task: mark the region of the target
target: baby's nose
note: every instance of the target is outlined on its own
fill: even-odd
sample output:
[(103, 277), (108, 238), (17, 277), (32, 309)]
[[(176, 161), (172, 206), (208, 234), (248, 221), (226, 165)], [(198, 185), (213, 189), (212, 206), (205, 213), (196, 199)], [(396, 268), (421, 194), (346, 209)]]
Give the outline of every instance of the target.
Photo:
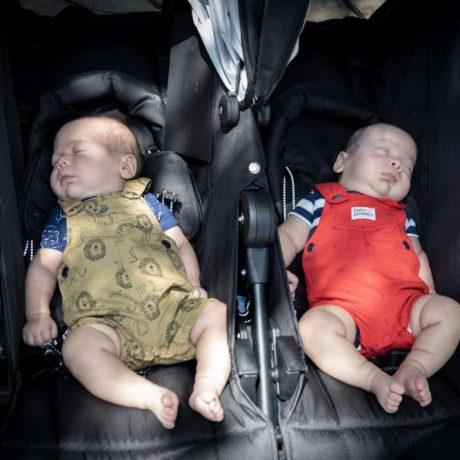
[(57, 163), (57, 169), (61, 169), (65, 166), (68, 165), (68, 157), (64, 155), (60, 157)]
[(394, 168), (398, 170), (398, 172), (402, 172), (403, 169), (401, 163), (399, 159), (391, 159), (390, 161), (390, 165)]

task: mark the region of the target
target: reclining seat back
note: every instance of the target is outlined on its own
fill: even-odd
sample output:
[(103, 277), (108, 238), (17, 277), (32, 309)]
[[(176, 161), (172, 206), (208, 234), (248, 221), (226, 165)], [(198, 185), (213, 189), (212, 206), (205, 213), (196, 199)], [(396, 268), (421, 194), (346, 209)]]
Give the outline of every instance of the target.
[[(163, 71), (169, 64), (164, 53), (160, 51), (161, 69), (156, 68), (156, 55), (151, 54), (146, 66), (144, 56), (139, 60), (132, 35), (102, 37), (102, 53), (97, 36), (107, 34), (103, 19), (89, 29), (90, 41), (86, 37), (86, 27), (74, 40), (70, 28), (74, 18), (81, 28), (81, 17), (70, 15), (58, 18), (57, 25), (51, 20), (52, 30), (62, 33), (64, 45), (46, 30), (44, 34), (48, 54), (40, 65), (45, 68), (45, 84), (34, 88), (33, 98), (25, 89), (42, 79), (30, 77), (29, 70), (35, 75), (37, 68), (21, 70), (19, 98), (23, 116), (21, 123), (26, 133), (36, 94), (43, 94), (43, 87), (52, 89), (42, 100), (43, 107), (32, 126), (29, 152), (30, 162), (21, 192), (20, 205), (24, 239), (35, 239), (35, 247), (48, 211), (56, 203), (48, 184), (53, 134), (68, 120), (91, 113), (111, 114), (126, 120), (133, 130), (146, 156), (145, 174), (152, 178), (158, 191), (174, 192), (179, 195), (180, 203), (176, 207), (176, 215), (187, 236), (193, 241), (201, 263), (202, 277), (210, 294), (229, 304), (228, 325), (230, 346), (233, 339), (234, 273), (236, 269), (236, 256), (232, 249), (237, 235), (238, 195), (244, 184), (255, 180), (247, 165), (251, 158), (260, 156), (260, 141), (251, 113), (242, 116), (249, 124), (227, 137), (216, 136), (212, 143), (213, 160), (205, 164), (190, 160), (209, 217), (201, 224), (201, 202), (182, 158), (163, 149), (163, 105), (168, 87), (168, 101), (176, 96), (178, 114), (193, 101), (196, 92), (185, 91), (183, 100), (170, 92), (170, 84)], [(130, 458), (174, 457), (186, 459), (239, 456), (245, 458), (255, 450), (264, 452), (264, 458), (271, 459), (277, 456), (275, 433), (271, 424), (252, 403), (233, 377), (221, 397), (226, 413), (224, 423), (212, 424), (188, 407), (195, 368), (195, 361), (169, 366), (155, 366), (147, 371), (146, 377), (177, 392), (180, 399), (180, 413), (174, 431), (164, 431), (153, 415), (142, 411), (115, 406), (92, 396), (79, 385), (70, 385), (54, 374), (36, 368), (38, 350), (27, 349), (23, 356), (25, 381), (0, 446), (1, 455), (7, 458), (23, 458), (44, 452), (43, 457), (99, 458), (103, 456)], [(186, 118), (181, 127), (193, 138), (211, 137), (220, 129), (218, 125), (209, 127), (201, 123), (195, 112), (193, 129)], [(218, 92), (215, 78), (209, 70), (209, 86), (200, 79), (195, 86), (211, 93), (210, 112), (217, 113), (213, 97)], [(194, 34), (182, 44), (193, 49), (192, 64), (197, 59), (206, 67)], [(169, 76), (183, 79), (184, 87), (190, 89), (190, 76), (186, 67), (185, 72)], [(35, 48), (41, 36), (29, 38)], [(123, 69), (123, 74), (100, 69)], [(135, 18), (141, 22), (148, 28), (151, 21)], [(155, 27), (149, 31), (159, 34), (164, 30)], [(168, 179), (171, 169), (174, 184)], [(157, 37), (148, 36), (152, 44)], [(40, 415), (30, 418), (31, 411)], [(248, 125), (251, 136), (245, 136)], [(20, 325), (15, 334), (20, 337)], [(176, 133), (170, 129), (170, 137)]]
[(201, 224), (201, 210), (196, 188), (193, 184), (186, 162), (173, 152), (162, 151), (164, 127), (164, 104), (160, 95), (135, 78), (116, 72), (95, 72), (77, 75), (55, 91), (45, 94), (41, 99), (41, 109), (34, 122), (30, 136), (29, 153), (30, 158), (19, 196), (19, 207), (25, 241), (37, 242), (50, 210), (57, 202), (49, 184), (51, 165), (52, 144), (54, 136), (62, 125), (73, 119), (92, 114), (109, 115), (124, 121), (134, 133), (145, 161), (143, 173), (152, 179), (152, 193), (161, 193), (165, 191), (170, 195), (174, 194), (175, 204), (169, 199), (167, 204), (173, 206), (180, 224), (189, 238), (195, 237)]
[[(284, 221), (300, 199), (305, 196), (315, 183), (334, 181), (335, 177), (332, 168), (337, 153), (344, 148), (347, 139), (357, 128), (377, 121), (379, 117), (372, 105), (364, 100), (360, 100), (345, 91), (331, 87), (326, 89), (314, 85), (302, 84), (288, 89), (272, 101), (272, 120), (266, 137), (267, 173), (271, 191), (280, 222)], [(298, 311), (304, 311), (306, 307), (306, 295), (304, 281), (300, 264), (300, 256), (293, 262), (293, 269), (299, 276), (300, 284), (296, 294), (296, 306)]]
[[(408, 94), (407, 88), (401, 89), (398, 101), (416, 120), (401, 119), (401, 114), (382, 110), (376, 83), (388, 78), (388, 68), (378, 69), (386, 75), (375, 74), (375, 50), (368, 50), (366, 37), (367, 25), (354, 21), (319, 24), (308, 24), (301, 39), (299, 56), (291, 63), (272, 100), (272, 118), (265, 137), (267, 157), (267, 175), (281, 220), (316, 182), (335, 180), (331, 168), (337, 154), (344, 146), (350, 135), (358, 128), (379, 120), (404, 126), (422, 118), (409, 101), (403, 98)], [(301, 458), (307, 450), (312, 458), (404, 458), (418, 442), (425, 438), (432, 441), (451, 420), (455, 420), (457, 429), (460, 412), (460, 401), (457, 390), (460, 379), (457, 353), (442, 370), (429, 380), (434, 400), (427, 411), (410, 398), (405, 398), (397, 413), (390, 416), (381, 409), (374, 396), (364, 391), (339, 382), (320, 371), (313, 365), (309, 366), (308, 381), (285, 416), (284, 438), (289, 449), (288, 458)], [(306, 292), (297, 293), (295, 304), (301, 313), (306, 307)], [(399, 88), (395, 81), (401, 77), (399, 73), (392, 76), (390, 89)], [(418, 174), (426, 174), (425, 170), (417, 170), (412, 179), (419, 180)], [(395, 100), (387, 98), (384, 105), (392, 106)], [(303, 278), (300, 266), (295, 270)], [(373, 52), (371, 58), (366, 52)]]

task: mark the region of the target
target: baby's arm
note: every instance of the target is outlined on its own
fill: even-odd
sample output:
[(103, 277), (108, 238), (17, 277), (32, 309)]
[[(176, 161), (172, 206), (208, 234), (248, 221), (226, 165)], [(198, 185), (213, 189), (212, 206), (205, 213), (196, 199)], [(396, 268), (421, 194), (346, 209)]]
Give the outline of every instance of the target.
[(62, 252), (52, 249), (40, 249), (36, 254), (29, 267), (26, 278), (26, 323), (23, 329), (23, 339), (26, 344), (34, 346), (39, 346), (57, 336), (57, 327), (55, 321), (51, 318), (50, 311), (50, 302), (56, 286), (56, 270), (62, 259)]
[(419, 259), (420, 264), (419, 275), (422, 280), (427, 284), (431, 293), (435, 293), (434, 282), (428, 258), (420, 243), (418, 238), (410, 237), (415, 251)]
[[(285, 266), (287, 267), (291, 264), (295, 257), (304, 247), (309, 235), (310, 227), (302, 220), (294, 215), (292, 215), (278, 228), (278, 232)], [(291, 295), (294, 296), (298, 285), (299, 280), (297, 276), (288, 270), (287, 275)]]
[(190, 243), (178, 225), (177, 225), (165, 231), (165, 234), (174, 240), (178, 249), (188, 277), (193, 287), (194, 294), (198, 297), (207, 297), (206, 291), (201, 287), (200, 278), (200, 273), (198, 261), (194, 250)]
[(286, 267), (288, 267), (292, 262), (297, 254), (303, 250), (309, 235), (310, 227), (301, 219), (292, 214), (285, 222), (278, 227), (278, 233), (279, 237), (284, 260)]

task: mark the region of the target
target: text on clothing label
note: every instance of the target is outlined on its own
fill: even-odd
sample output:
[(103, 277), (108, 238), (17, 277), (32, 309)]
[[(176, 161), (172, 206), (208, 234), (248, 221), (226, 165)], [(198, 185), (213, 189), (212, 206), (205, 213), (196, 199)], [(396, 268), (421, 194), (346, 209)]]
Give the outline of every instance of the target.
[(365, 219), (372, 220), (376, 221), (376, 213), (375, 208), (361, 207), (352, 207), (351, 210), (351, 218), (352, 220)]

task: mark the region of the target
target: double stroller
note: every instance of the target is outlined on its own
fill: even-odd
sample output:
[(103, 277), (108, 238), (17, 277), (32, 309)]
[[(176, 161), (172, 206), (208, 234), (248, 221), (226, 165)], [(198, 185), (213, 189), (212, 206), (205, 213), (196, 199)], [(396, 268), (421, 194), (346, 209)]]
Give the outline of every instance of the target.
[[(304, 290), (299, 288), (295, 301), (291, 299), (275, 228), (314, 182), (329, 181), (332, 160), (355, 129), (378, 120), (399, 125), (413, 135), (420, 149), (410, 197), (417, 206), (419, 232), (431, 262), (438, 292), (460, 299), (456, 276), (459, 263), (457, 187), (458, 103), (458, 6), (446, 0), (435, 3), (395, 0), (317, 2), (266, 0), (262, 2), (105, 2), (118, 10), (102, 12), (104, 2), (41, 2), (9, 0), (0, 4), (1, 37), (0, 68), (1, 107), (0, 118), (0, 277), (0, 457), (7, 459), (195, 459), (336, 459), (453, 458), (460, 429), (460, 358), (459, 351), (430, 381), (434, 400), (427, 409), (406, 398), (396, 415), (385, 414), (372, 395), (339, 382), (321, 372), (303, 356), (296, 323), (297, 316), (307, 308)], [(187, 402), (193, 383), (195, 362), (145, 368), (144, 377), (172, 389), (179, 395), (181, 404), (175, 430), (165, 430), (149, 412), (111, 405), (92, 396), (67, 373), (60, 359), (58, 340), (43, 350), (24, 347), (21, 332), (24, 321), (24, 271), (40, 239), (40, 231), (55, 200), (48, 185), (53, 134), (67, 121), (93, 112), (121, 117), (133, 130), (145, 156), (144, 174), (152, 178), (152, 191), (170, 206), (198, 254), (204, 288), (228, 305), (228, 332), (233, 374), (221, 397), (226, 416), (222, 423), (211, 423), (189, 409)], [(383, 368), (397, 367), (400, 354), (396, 350), (380, 361)], [(64, 327), (57, 295), (52, 310), (60, 326)]]

